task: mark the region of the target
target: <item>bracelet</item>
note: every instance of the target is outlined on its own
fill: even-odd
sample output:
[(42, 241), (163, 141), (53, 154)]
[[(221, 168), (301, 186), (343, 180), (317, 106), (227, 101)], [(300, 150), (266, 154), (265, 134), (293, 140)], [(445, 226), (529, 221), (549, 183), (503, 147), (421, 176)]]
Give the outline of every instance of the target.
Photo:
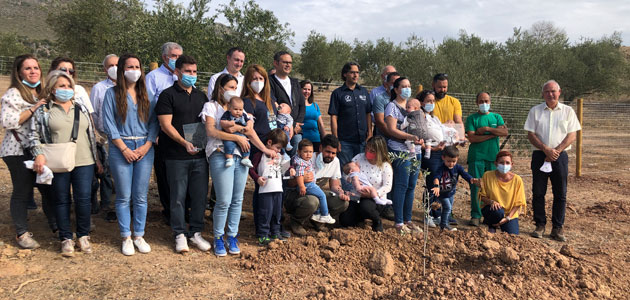
[(128, 148), (128, 147), (126, 148), (125, 149), (120, 152), (123, 153), (130, 148)]
[(34, 112), (31, 108), (27, 109), (29, 110), (31, 114), (34, 114)]

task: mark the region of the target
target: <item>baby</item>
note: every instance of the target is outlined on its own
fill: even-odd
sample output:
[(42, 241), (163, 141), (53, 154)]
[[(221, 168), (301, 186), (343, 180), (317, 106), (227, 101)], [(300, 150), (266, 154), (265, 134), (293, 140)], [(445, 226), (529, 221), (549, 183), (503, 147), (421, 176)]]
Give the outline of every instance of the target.
[(291, 151), (293, 148), (290, 142), (293, 135), (293, 119), (291, 115), (292, 108), (286, 103), (280, 103), (278, 106), (278, 113), (276, 117), (276, 122), (277, 126), (283, 130), (286, 134), (288, 138), (289, 142), (286, 147), (286, 151)]
[(351, 183), (352, 187), (351, 193), (358, 195), (362, 193), (369, 193), (371, 198), (379, 205), (388, 205), (392, 203), (392, 201), (378, 195), (377, 190), (372, 185), (369, 181), (366, 175), (360, 172), (360, 168), (358, 164), (353, 162), (350, 162), (343, 166), (343, 171), (346, 176), (347, 182)]
[[(229, 102), (227, 111), (222, 115), (220, 123), (224, 131), (235, 125), (246, 127), (249, 120), (248, 116), (243, 109), (243, 100), (238, 97), (232, 97)], [(225, 140), (223, 142), (225, 159), (226, 157), (225, 167), (231, 167), (234, 163), (233, 155), (234, 151), (237, 146), (236, 142)], [(242, 157), (241, 164), (249, 168), (254, 167), (249, 157), (250, 152), (242, 152)], [(233, 134), (244, 136), (243, 132), (234, 132)]]
[[(426, 139), (428, 129), (427, 128), (426, 117), (425, 119), (424, 113), (420, 110), (421, 105), (419, 100), (414, 98), (407, 101), (406, 107), (407, 115), (401, 125), (400, 129), (421, 139)], [(416, 154), (416, 145), (413, 140), (406, 140), (405, 144), (411, 154)]]

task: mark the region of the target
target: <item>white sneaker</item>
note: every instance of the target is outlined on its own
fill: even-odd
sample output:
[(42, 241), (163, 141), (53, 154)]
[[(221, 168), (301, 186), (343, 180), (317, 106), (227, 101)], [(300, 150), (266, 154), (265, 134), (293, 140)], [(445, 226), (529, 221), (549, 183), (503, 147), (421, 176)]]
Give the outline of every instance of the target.
[(322, 215), (319, 219), (319, 221), (320, 223), (333, 224), (337, 221), (329, 215)]
[(321, 215), (319, 214), (313, 214), (311, 218), (312, 221), (319, 222), (319, 221), (321, 217)]
[(228, 168), (232, 166), (233, 166), (234, 162), (233, 158), (227, 158), (225, 163), (225, 167)]
[(175, 239), (175, 249), (177, 253), (188, 252), (189, 252), (189, 248), (187, 242), (186, 237), (183, 233), (178, 235), (177, 235)]
[(427, 223), (428, 227), (432, 228), (436, 228), (436, 225), (433, 219), (433, 217), (429, 216), (425, 218), (425, 222)]
[(122, 245), (122, 253), (127, 256), (130, 256), (135, 254), (135, 251), (132, 239), (130, 237), (123, 240)]
[(143, 238), (144, 237), (138, 237), (133, 240), (133, 244), (137, 247), (139, 252), (145, 254), (150, 252), (151, 251), (151, 247), (150, 246)]
[(205, 252), (211, 249), (211, 244), (203, 238), (200, 232), (196, 232), (189, 240), (200, 250)]

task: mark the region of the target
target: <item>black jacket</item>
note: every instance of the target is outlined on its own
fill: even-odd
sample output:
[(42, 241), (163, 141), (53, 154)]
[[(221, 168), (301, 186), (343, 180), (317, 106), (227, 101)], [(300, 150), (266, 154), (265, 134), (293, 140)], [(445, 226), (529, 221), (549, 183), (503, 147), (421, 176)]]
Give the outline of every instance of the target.
[[(291, 115), (294, 120), (294, 127), (296, 123), (304, 123), (305, 107), (305, 100), (304, 96), (301, 91), (301, 88), (297, 79), (290, 77), (291, 89), (292, 98), (289, 98), (287, 93), (284, 89), (282, 85), (273, 74), (270, 78), (271, 96), (275, 99), (278, 104), (282, 103), (286, 103), (290, 105), (292, 109)], [(293, 104), (292, 105), (290, 99), (294, 99)]]

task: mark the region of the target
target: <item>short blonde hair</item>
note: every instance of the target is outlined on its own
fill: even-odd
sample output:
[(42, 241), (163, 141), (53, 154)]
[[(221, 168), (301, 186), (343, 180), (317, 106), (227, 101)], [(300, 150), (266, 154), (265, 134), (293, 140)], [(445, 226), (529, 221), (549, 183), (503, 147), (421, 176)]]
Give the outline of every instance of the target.
[(75, 83), (73, 79), (67, 72), (59, 70), (54, 70), (49, 73), (46, 78), (46, 82), (45, 87), (42, 91), (40, 98), (42, 99), (46, 99), (50, 101), (54, 100), (54, 92), (55, 86), (59, 78), (62, 77), (66, 78), (70, 83), (72, 89), (73, 91), (75, 87)]

